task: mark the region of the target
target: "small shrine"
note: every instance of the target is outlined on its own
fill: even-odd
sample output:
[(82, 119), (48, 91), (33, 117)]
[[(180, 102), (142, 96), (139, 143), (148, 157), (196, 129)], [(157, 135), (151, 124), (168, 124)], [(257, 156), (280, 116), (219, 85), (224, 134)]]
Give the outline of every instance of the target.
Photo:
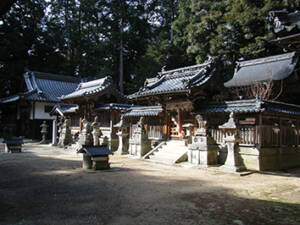
[(23, 139), (16, 138), (12, 138), (10, 139), (4, 139), (5, 147), (5, 153), (15, 153), (22, 152), (22, 144), (24, 144), (24, 143)]
[(100, 125), (96, 116), (92, 125), (87, 119), (83, 119), (83, 128), (80, 134), (79, 135), (79, 139), (77, 145), (77, 153), (82, 153), (83, 155), (83, 162), (82, 167), (85, 169), (92, 169), (96, 170), (103, 169), (108, 169), (110, 168), (109, 159), (109, 155), (113, 154), (107, 145), (102, 144), (101, 145), (99, 141), (100, 131), (99, 129)]
[(91, 169), (95, 170), (110, 169), (109, 156), (113, 154), (109, 149), (107, 146), (96, 146), (98, 147), (92, 146), (82, 146), (82, 148), (77, 152), (83, 154), (83, 161), (82, 168), (85, 169)]

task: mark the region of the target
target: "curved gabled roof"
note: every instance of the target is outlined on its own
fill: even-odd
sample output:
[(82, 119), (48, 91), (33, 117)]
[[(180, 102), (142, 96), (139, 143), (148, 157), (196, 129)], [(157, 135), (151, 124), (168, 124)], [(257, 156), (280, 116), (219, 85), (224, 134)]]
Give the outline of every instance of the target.
[(126, 112), (122, 113), (122, 116), (127, 117), (133, 117), (150, 116), (150, 117), (154, 116), (158, 116), (163, 110), (162, 106), (158, 105), (160, 106), (133, 106), (129, 108)]
[(74, 91), (77, 87), (80, 81), (78, 78), (69, 76), (60, 75), (38, 72), (25, 72), (24, 77), (28, 91), (26, 95), (24, 95), (24, 99), (35, 101), (39, 101), (58, 102), (60, 97), (63, 95), (68, 94)]
[(39, 72), (28, 71), (24, 75), (25, 82), (27, 87), (27, 91), (25, 92), (16, 94), (0, 100), (1, 103), (5, 103), (14, 102), (23, 99), (31, 101), (54, 102), (60, 102), (59, 98), (63, 95), (68, 94), (74, 91), (77, 87), (81, 80), (75, 77), (54, 74)]
[(231, 112), (240, 114), (247, 113), (273, 112), (275, 112), (292, 115), (300, 115), (300, 106), (298, 105), (290, 104), (282, 102), (265, 100), (255, 99), (249, 99), (245, 100), (226, 101), (222, 102), (211, 102), (203, 103), (195, 113), (205, 114), (210, 113), (208, 114), (217, 113), (231, 113)]
[(292, 74), (298, 61), (298, 57), (297, 57), (295, 52), (288, 53), (269, 57), (268, 57), (251, 60), (240, 62), (238, 62), (235, 71), (233, 78), (224, 84), (225, 87), (236, 87), (247, 86), (261, 82), (271, 80), (281, 80), (286, 78)]
[(130, 99), (147, 96), (166, 94), (183, 93), (189, 92), (193, 88), (198, 87), (202, 85), (208, 81), (212, 77), (213, 73), (210, 67), (211, 67), (211, 62), (205, 62), (207, 63), (177, 69), (168, 71), (164, 71), (160, 73), (154, 78), (147, 79), (143, 87), (137, 92), (129, 96)]
[(83, 82), (79, 84), (77, 88), (72, 92), (68, 94), (61, 97), (60, 99), (65, 100), (73, 99), (78, 98), (85, 96), (93, 95), (101, 93), (103, 93), (108, 90), (112, 90), (114, 94), (122, 98), (127, 98), (113, 86), (113, 81), (111, 77), (110, 76), (106, 76), (106, 77), (99, 79), (87, 82)]

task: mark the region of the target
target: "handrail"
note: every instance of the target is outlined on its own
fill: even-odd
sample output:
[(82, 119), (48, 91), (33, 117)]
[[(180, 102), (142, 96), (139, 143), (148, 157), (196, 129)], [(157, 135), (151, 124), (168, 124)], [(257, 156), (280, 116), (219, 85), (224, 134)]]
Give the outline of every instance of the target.
[(146, 155), (143, 156), (143, 159), (147, 159), (150, 155), (164, 144), (167, 144), (165, 143), (167, 142), (163, 141), (160, 143), (146, 154)]

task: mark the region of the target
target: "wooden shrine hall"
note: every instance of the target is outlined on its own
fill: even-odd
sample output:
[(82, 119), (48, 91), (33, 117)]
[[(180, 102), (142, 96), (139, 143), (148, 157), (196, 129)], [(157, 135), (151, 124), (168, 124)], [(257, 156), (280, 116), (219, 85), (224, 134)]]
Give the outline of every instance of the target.
[[(66, 95), (61, 96), (60, 100), (66, 105), (65, 103), (69, 104), (70, 107), (75, 104), (77, 107), (75, 112), (68, 112), (66, 107), (65, 108), (67, 115), (71, 120), (71, 131), (73, 134), (81, 131), (82, 122), (83, 118), (87, 119), (91, 123), (97, 115), (98, 116), (100, 125), (101, 132), (103, 137), (107, 138), (111, 149), (115, 151), (118, 146), (118, 142), (116, 134), (117, 129), (113, 127), (114, 124), (120, 121), (121, 110), (126, 109), (132, 105), (127, 104), (127, 97), (119, 92), (114, 86), (112, 78), (109, 76), (100, 79), (94, 80), (87, 82), (81, 82), (76, 89), (72, 92)], [(58, 113), (62, 105), (60, 103), (56, 110)]]

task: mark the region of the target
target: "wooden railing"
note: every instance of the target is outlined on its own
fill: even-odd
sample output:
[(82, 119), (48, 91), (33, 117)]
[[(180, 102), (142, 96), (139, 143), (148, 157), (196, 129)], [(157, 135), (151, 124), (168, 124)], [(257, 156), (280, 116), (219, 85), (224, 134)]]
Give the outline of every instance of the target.
[(210, 132), (212, 137), (216, 142), (218, 144), (223, 144), (224, 142), (224, 134), (221, 130), (214, 128), (216, 129), (211, 129)]
[[(153, 125), (148, 125), (147, 128), (146, 132), (149, 139), (162, 139), (163, 137), (163, 126), (154, 125), (152, 126)], [(132, 138), (133, 134), (137, 128), (137, 126), (136, 124), (132, 124), (130, 127), (129, 132), (129, 137)]]
[(159, 126), (157, 125), (155, 126), (148, 126), (147, 132), (149, 140), (150, 139), (162, 139), (163, 137), (163, 126)]
[[(257, 130), (255, 126), (250, 126), (252, 127), (241, 127), (239, 128), (240, 140), (240, 144), (247, 145), (254, 145), (258, 144), (258, 135)], [(215, 129), (210, 129), (210, 131), (211, 135), (218, 145), (219, 144), (224, 144), (224, 133), (222, 130), (214, 128)]]
[(254, 126), (250, 127), (241, 127), (239, 131), (240, 133), (240, 144), (247, 145), (254, 145), (258, 144), (257, 137), (258, 135), (256, 131), (257, 131), (256, 127)]

